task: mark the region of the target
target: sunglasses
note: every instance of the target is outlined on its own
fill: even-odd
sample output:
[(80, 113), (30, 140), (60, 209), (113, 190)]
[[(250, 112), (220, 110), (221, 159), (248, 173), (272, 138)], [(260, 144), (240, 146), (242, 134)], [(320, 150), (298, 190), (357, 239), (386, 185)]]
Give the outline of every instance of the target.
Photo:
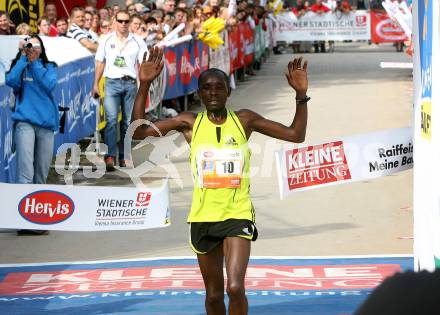
[(123, 20), (117, 19), (117, 22), (121, 24), (127, 24), (131, 21), (127, 20)]

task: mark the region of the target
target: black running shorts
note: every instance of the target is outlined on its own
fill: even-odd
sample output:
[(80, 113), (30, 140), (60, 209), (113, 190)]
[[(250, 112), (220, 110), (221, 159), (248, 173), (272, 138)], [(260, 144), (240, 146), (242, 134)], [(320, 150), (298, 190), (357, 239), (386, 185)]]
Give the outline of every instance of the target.
[(252, 221), (243, 219), (228, 219), (228, 220), (217, 222), (190, 222), (190, 244), (193, 251), (197, 254), (207, 254), (217, 246), (223, 242), (224, 238), (229, 237), (241, 237), (253, 241), (257, 240), (258, 234), (256, 226)]

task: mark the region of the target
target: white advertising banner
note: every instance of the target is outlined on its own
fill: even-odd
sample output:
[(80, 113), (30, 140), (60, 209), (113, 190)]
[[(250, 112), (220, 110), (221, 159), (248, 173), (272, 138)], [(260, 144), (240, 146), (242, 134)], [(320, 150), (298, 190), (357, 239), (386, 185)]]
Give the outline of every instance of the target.
[(367, 11), (359, 10), (346, 14), (329, 12), (321, 15), (310, 12), (298, 19), (292, 12), (285, 12), (281, 13), (276, 16), (277, 22), (277, 26), (275, 30), (275, 37), (276, 41), (287, 41), (285, 42), (300, 41), (331, 40), (339, 41), (344, 40), (369, 40), (371, 37), (370, 15)]
[(0, 228), (79, 231), (137, 230), (164, 227), (170, 224), (169, 210), (168, 184), (166, 180), (161, 187), (140, 189), (136, 188), (116, 187), (45, 185), (6, 184), (0, 182), (0, 195), (2, 202), (2, 211), (0, 211)]
[(216, 50), (211, 48), (209, 50), (209, 67), (212, 68), (216, 68), (221, 70), (228, 74), (230, 73), (230, 64), (229, 45), (228, 34), (225, 30), (221, 34), (224, 44), (219, 46)]
[(439, 68), (440, 55), (439, 10), (440, 0), (429, 1), (418, 0), (413, 2), (413, 37), (414, 53), (413, 57), (414, 71), (413, 76), (414, 94), (414, 143), (415, 147), (414, 184), (413, 201), (414, 207), (414, 264), (415, 270), (427, 270), (432, 271), (436, 268), (440, 268), (440, 191), (438, 183), (440, 171), (440, 124), (439, 120), (440, 116), (436, 111), (440, 108), (439, 95), (440, 73)]
[(413, 151), (412, 128), (406, 127), (340, 138), (330, 142), (320, 144), (294, 147), (290, 145), (275, 153), (276, 155), (280, 193), (282, 199), (291, 193), (325, 186), (370, 179), (387, 175), (412, 168), (413, 164)]

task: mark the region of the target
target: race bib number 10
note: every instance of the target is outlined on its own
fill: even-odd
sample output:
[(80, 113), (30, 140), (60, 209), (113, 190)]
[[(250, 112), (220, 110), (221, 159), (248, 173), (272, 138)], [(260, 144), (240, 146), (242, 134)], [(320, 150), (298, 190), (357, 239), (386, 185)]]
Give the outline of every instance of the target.
[(241, 150), (227, 149), (208, 149), (208, 150), (199, 150), (198, 167), (199, 180), (201, 188), (239, 188), (241, 183), (243, 160), (243, 155)]

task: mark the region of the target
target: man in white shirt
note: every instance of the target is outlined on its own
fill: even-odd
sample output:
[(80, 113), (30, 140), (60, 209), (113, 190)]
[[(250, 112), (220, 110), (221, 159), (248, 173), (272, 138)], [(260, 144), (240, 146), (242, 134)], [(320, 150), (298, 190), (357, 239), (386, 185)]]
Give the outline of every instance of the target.
[(84, 29), (85, 19), (85, 12), (83, 8), (79, 7), (72, 8), (71, 19), (71, 24), (68, 31), (67, 36), (74, 39), (78, 41), (91, 52), (94, 53), (96, 52), (98, 45), (94, 40), (93, 42), (92, 36)]
[[(104, 142), (108, 147), (108, 151), (105, 159), (107, 171), (114, 171), (114, 167), (117, 153), (119, 153), (119, 167), (128, 167), (132, 165), (130, 156), (124, 156), (124, 138), (129, 125), (137, 89), (138, 65), (142, 64), (143, 55), (147, 50), (146, 44), (141, 37), (129, 32), (130, 17), (127, 11), (119, 11), (116, 15), (115, 19), (116, 25), (116, 31), (101, 37), (95, 58), (96, 62), (96, 67), (94, 87), (94, 94), (99, 96), (99, 82), (102, 76), (106, 77), (105, 84), (105, 90), (104, 103), (106, 118), (106, 126), (104, 130)], [(117, 148), (117, 119), (119, 108), (121, 108), (122, 116), (122, 120), (120, 124), (120, 141), (118, 150)]]

